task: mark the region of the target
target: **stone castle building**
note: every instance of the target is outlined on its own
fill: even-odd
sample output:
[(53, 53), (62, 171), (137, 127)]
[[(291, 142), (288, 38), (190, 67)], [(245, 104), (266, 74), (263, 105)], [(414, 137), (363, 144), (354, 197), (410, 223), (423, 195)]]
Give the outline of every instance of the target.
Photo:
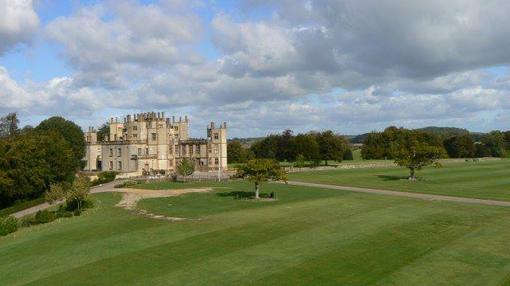
[(127, 115), (122, 122), (115, 118), (111, 118), (109, 122), (109, 135), (102, 141), (98, 141), (97, 131), (91, 127), (85, 134), (86, 147), (85, 166), (84, 171), (114, 171), (136, 175), (161, 174), (171, 174), (175, 172), (177, 166), (184, 158), (188, 158), (195, 166), (195, 171), (216, 171), (227, 170), (227, 129), (226, 122), (217, 127), (212, 121), (207, 128), (207, 139), (198, 139), (188, 138), (189, 122), (187, 116), (176, 121), (174, 117), (165, 119), (164, 112), (150, 112), (131, 115)]

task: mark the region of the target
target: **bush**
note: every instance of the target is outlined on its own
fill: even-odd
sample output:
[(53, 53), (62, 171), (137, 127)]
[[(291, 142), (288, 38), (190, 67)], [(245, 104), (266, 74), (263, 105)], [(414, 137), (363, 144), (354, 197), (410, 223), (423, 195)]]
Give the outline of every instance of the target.
[(43, 210), (37, 212), (34, 218), (34, 223), (37, 224), (41, 224), (48, 223), (55, 220), (57, 217), (55, 213), (47, 210)]
[(72, 200), (67, 202), (65, 207), (66, 211), (73, 212), (76, 210), (81, 209), (83, 210), (84, 209), (92, 208), (93, 206), (94, 205), (92, 200), (88, 199), (82, 201), (76, 200)]
[(98, 173), (98, 178), (92, 181), (92, 185), (95, 186), (106, 183), (114, 181), (118, 173), (114, 171), (107, 171), (103, 172), (102, 171), (99, 175)]
[(0, 218), (0, 236), (3, 236), (13, 232), (17, 231), (19, 222), (18, 221), (17, 219), (11, 216), (6, 216), (8, 217)]

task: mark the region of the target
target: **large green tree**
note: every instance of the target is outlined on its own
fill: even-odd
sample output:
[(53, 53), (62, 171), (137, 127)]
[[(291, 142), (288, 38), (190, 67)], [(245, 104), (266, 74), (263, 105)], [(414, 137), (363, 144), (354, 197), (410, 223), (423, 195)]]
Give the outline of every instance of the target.
[(409, 169), (410, 173), (409, 180), (416, 180), (416, 171), (421, 169), (426, 166), (433, 165), (439, 166), (439, 159), (446, 156), (445, 149), (431, 141), (430, 134), (425, 134), (422, 132), (407, 130), (402, 130), (402, 134), (400, 136), (400, 140), (396, 141), (393, 147), (393, 155), (395, 159), (395, 163), (398, 165)]
[(71, 121), (61, 117), (56, 116), (45, 120), (40, 123), (35, 129), (36, 131), (41, 132), (47, 132), (52, 131), (57, 133), (60, 135), (68, 142), (72, 149), (72, 157), (74, 160), (74, 171), (83, 166), (82, 165), (82, 161), (85, 155), (85, 145), (84, 134), (80, 127)]
[(67, 181), (71, 182), (74, 178), (74, 162), (72, 150), (67, 141), (62, 138), (57, 132), (28, 132), (15, 137), (0, 140), (0, 206), (8, 206), (17, 200), (36, 197), (44, 193), (52, 183)]
[(254, 159), (249, 161), (244, 165), (238, 167), (237, 172), (237, 177), (245, 178), (254, 183), (255, 187), (255, 198), (259, 199), (260, 184), (263, 182), (266, 182), (270, 180), (277, 181), (287, 181), (287, 177), (285, 172), (276, 160), (268, 159)]

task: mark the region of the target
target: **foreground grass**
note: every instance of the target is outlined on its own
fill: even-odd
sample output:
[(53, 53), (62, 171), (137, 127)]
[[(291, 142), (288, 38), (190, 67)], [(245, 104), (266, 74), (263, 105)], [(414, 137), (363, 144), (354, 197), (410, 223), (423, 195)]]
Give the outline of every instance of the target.
[(259, 202), (235, 200), (227, 193), (237, 191), (252, 191), (252, 186), (244, 182), (231, 182), (218, 185), (222, 187), (211, 193), (189, 194), (183, 196), (142, 201), (139, 205), (155, 213), (177, 216), (197, 217), (201, 220), (175, 223), (147, 218), (114, 206), (120, 198), (119, 194), (106, 193), (94, 195), (97, 207), (78, 217), (24, 229), (0, 239), (0, 285), (53, 285), (57, 284), (82, 285), (363, 285), (496, 285), (507, 284), (510, 271), (510, 209), (427, 201), (271, 184), (263, 184), (262, 192), (278, 192), (279, 200), (272, 202)]
[(464, 163), (446, 164), (441, 168), (429, 167), (419, 172), (420, 180), (416, 182), (408, 181), (408, 169), (393, 167), (366, 169), (315, 171), (289, 174), (290, 180), (349, 186), (354, 186), (426, 193), (478, 198), (504, 200), (510, 200), (510, 160), (487, 161), (476, 163)]

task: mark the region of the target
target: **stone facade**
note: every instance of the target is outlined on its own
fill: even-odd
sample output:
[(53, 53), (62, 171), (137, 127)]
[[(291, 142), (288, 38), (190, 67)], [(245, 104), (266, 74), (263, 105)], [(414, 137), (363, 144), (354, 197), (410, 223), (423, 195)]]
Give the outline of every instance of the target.
[(221, 171), (227, 169), (227, 128), (226, 123), (216, 126), (212, 121), (207, 128), (207, 139), (197, 139), (189, 138), (189, 122), (187, 117), (175, 121), (175, 117), (165, 118), (163, 113), (150, 112), (126, 116), (122, 122), (115, 118), (111, 118), (109, 123), (110, 133), (104, 141), (97, 141), (97, 131), (92, 128), (85, 132), (86, 148), (86, 155), (84, 159), (86, 162), (85, 171), (114, 171), (136, 175), (159, 174), (172, 174), (183, 158), (189, 158), (195, 165), (195, 171)]

